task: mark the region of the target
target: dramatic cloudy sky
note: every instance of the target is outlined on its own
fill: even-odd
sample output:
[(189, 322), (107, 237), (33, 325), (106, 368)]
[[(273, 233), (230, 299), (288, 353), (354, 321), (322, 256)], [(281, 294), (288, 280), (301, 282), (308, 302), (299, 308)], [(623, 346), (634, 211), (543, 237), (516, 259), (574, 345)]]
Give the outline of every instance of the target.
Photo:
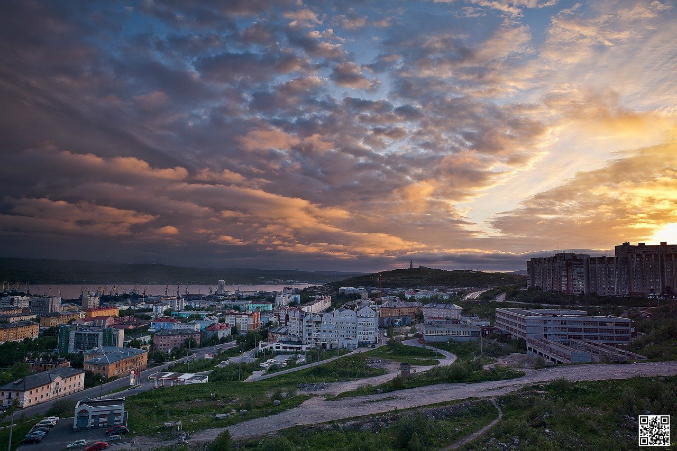
[(524, 269), (526, 258), (559, 249), (580, 249), (600, 254), (625, 241), (677, 241), (677, 5), (673, 0), (568, 2), (561, 0), (337, 1), (193, 0), (147, 0), (127, 2), (0, 1), (0, 255), (233, 267), (362, 270), (402, 267), (410, 262), (443, 268)]

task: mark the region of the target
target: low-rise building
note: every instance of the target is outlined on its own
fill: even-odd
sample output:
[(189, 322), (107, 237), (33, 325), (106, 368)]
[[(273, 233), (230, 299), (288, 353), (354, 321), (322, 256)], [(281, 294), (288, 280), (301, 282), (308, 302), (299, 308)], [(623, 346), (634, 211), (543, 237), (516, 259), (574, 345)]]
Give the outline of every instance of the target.
[(26, 359), (25, 361), (29, 366), (31, 370), (36, 372), (45, 371), (51, 370), (60, 367), (70, 367), (70, 361), (63, 357), (46, 357), (42, 356), (37, 358), (31, 359)]
[(181, 321), (173, 318), (167, 317), (163, 317), (151, 321), (149, 331), (153, 332), (154, 331), (170, 330), (171, 331), (175, 330), (198, 331), (199, 333), (199, 324), (182, 323)]
[(59, 326), (63, 324), (68, 324), (72, 320), (74, 321), (80, 319), (85, 313), (77, 311), (79, 312), (63, 312), (47, 314), (40, 317), (40, 326), (45, 327), (54, 327)]
[(426, 342), (435, 342), (464, 341), (480, 339), (481, 335), (481, 326), (473, 324), (456, 322), (457, 321), (435, 321), (423, 324), (423, 336)]
[(125, 398), (107, 399), (90, 399), (86, 398), (78, 402), (75, 407), (73, 425), (73, 430), (79, 430), (108, 427), (127, 424), (127, 413), (125, 410)]
[(108, 307), (104, 307), (90, 308), (85, 310), (85, 316), (90, 317), (101, 317), (110, 316), (115, 317), (119, 316), (119, 307), (110, 306)]
[(226, 323), (214, 323), (204, 329), (205, 339), (209, 339), (215, 336), (220, 340), (221, 339), (227, 337), (231, 335), (231, 326)]
[(447, 304), (436, 303), (432, 304), (427, 304), (422, 307), (422, 310), (424, 318), (424, 322), (456, 320), (460, 320), (462, 313), (462, 308), (455, 304)]
[(17, 313), (19, 314), (0, 315), (0, 322), (11, 323), (24, 322), (36, 320), (37, 315), (32, 313)]
[(114, 377), (120, 377), (128, 375), (133, 371), (140, 373), (147, 367), (147, 351), (134, 348), (125, 348), (117, 347), (103, 346), (91, 350), (85, 353), (83, 366), (85, 370), (91, 371), (95, 374), (99, 374), (107, 378)]
[(77, 369), (68, 367), (60, 367), (47, 371), (30, 375), (18, 380), (4, 385), (0, 387), (0, 398), (4, 407), (13, 405), (16, 401), (18, 407), (23, 408), (49, 401), (80, 391), (84, 389), (84, 376), (85, 372), (81, 369)]
[(21, 341), (27, 338), (34, 339), (38, 337), (39, 331), (39, 324), (34, 322), (27, 322), (21, 321), (16, 323), (6, 324), (0, 324), (0, 344), (9, 341)]
[(616, 344), (628, 344), (634, 333), (630, 319), (610, 316), (587, 316), (587, 312), (579, 310), (543, 309), (500, 308), (496, 310), (496, 327), (510, 333), (513, 337), (526, 339), (531, 338), (542, 338), (567, 344), (570, 340), (583, 340), (592, 342)]
[(168, 386), (183, 385), (189, 385), (199, 383), (208, 383), (208, 373), (187, 373), (165, 372), (161, 372), (157, 373), (154, 373), (147, 378), (154, 381), (154, 387), (157, 388)]
[(153, 342), (153, 346), (156, 350), (168, 353), (172, 351), (172, 349), (186, 347), (186, 340), (191, 338), (195, 340), (197, 346), (199, 346), (201, 341), (200, 342), (201, 335), (199, 331), (191, 330), (161, 330), (154, 334), (152, 341)]
[(257, 330), (261, 328), (260, 317), (260, 311), (248, 312), (243, 312), (229, 311), (224, 313), (223, 316), (225, 318), (225, 322), (237, 328), (238, 333), (244, 333)]
[(395, 301), (387, 301), (382, 304), (379, 311), (380, 317), (399, 317), (408, 316), (413, 318), (421, 311), (423, 304), (419, 302)]

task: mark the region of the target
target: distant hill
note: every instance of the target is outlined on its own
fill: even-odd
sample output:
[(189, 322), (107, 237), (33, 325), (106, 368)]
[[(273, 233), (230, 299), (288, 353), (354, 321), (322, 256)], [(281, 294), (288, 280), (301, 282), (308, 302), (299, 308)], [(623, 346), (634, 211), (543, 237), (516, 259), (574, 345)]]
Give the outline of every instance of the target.
[(331, 285), (338, 287), (343, 286), (351, 286), (355, 287), (364, 286), (377, 287), (379, 273), (381, 278), (381, 286), (391, 288), (399, 287), (406, 288), (439, 287), (470, 287), (485, 288), (493, 286), (510, 285), (526, 283), (526, 277), (515, 273), (486, 272), (466, 270), (445, 270), (419, 267), (408, 269), (399, 269), (366, 275), (362, 275), (331, 283)]
[(160, 264), (130, 264), (110, 262), (97, 262), (74, 260), (0, 258), (0, 280), (12, 283), (51, 284), (171, 284), (179, 283), (195, 285), (202, 284), (214, 284), (222, 278), (228, 284), (251, 284), (305, 282), (321, 284), (343, 279), (360, 273), (320, 271), (313, 272), (290, 270), (269, 270), (234, 268), (221, 269), (209, 268), (180, 267)]

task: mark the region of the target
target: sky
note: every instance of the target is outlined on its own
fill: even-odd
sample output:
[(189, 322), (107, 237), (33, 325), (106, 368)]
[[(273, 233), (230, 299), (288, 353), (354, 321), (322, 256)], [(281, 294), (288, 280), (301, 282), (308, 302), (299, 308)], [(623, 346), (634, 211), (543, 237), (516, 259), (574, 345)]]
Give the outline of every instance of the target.
[(610, 256), (621, 242), (677, 243), (677, 5), (676, 1), (451, 0), (447, 1), (145, 0), (132, 2), (3, 0), (0, 9), (0, 256), (158, 263), (187, 266), (356, 271), (372, 271), (417, 265), (448, 269), (523, 270), (527, 259), (563, 250)]

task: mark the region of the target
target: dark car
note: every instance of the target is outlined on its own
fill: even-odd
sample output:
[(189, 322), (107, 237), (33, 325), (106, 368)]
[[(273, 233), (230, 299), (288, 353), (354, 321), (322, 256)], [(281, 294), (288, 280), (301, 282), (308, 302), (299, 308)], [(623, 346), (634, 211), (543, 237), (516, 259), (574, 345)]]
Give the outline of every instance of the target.
[(51, 428), (39, 426), (34, 426), (30, 431), (30, 433), (38, 432), (42, 432), (45, 434), (49, 433), (50, 429)]
[(41, 442), (44, 436), (44, 435), (28, 433), (24, 438), (22, 442), (22, 443), (26, 444), (30, 444), (39, 443)]
[(117, 434), (124, 435), (128, 433), (129, 431), (127, 427), (122, 425), (118, 426), (116, 426), (107, 430), (106, 433), (109, 434)]
[(107, 446), (109, 446), (107, 442), (96, 442), (91, 445), (85, 448), (84, 447), (84, 451), (99, 451), (109, 447)]

